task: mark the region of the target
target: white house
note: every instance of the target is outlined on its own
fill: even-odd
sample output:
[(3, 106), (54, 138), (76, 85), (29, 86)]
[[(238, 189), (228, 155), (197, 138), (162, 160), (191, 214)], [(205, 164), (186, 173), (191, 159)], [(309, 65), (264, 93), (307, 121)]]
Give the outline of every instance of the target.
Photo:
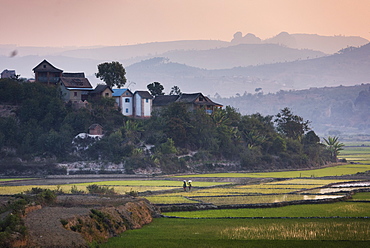
[(136, 91), (134, 94), (134, 117), (139, 118), (147, 118), (151, 117), (152, 106), (152, 102), (153, 96), (147, 91)]
[(133, 100), (133, 96), (134, 94), (128, 89), (113, 89), (113, 92), (112, 97), (116, 99), (115, 100), (118, 106), (121, 110), (122, 114), (126, 116), (133, 116), (133, 104), (134, 104)]

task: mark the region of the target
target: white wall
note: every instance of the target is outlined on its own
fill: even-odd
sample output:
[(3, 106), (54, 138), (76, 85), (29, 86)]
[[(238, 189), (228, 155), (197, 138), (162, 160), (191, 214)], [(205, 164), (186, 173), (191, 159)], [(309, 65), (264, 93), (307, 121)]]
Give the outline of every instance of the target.
[(151, 116), (151, 104), (152, 100), (150, 99), (143, 99), (144, 111), (144, 116), (147, 117)]
[[(122, 97), (122, 105), (121, 107), (123, 116), (124, 115), (129, 116), (133, 115), (133, 98), (131, 97)], [(126, 102), (126, 99), (129, 99), (129, 102)]]
[(137, 94), (133, 95), (135, 96), (135, 116), (142, 116), (141, 111), (141, 97)]

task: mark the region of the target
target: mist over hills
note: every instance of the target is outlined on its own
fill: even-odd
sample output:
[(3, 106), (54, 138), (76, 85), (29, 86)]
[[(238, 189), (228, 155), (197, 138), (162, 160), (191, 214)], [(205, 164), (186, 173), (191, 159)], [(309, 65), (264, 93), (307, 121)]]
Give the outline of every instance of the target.
[(346, 134), (368, 134), (370, 130), (370, 117), (369, 113), (370, 107), (370, 84), (358, 84), (360, 85), (348, 86), (324, 87), (293, 91), (282, 91), (271, 94), (264, 94), (260, 93), (252, 94), (251, 93), (229, 98), (217, 98), (216, 101), (224, 104), (232, 106), (237, 109), (243, 114), (250, 114), (259, 113), (263, 115), (276, 115), (282, 109), (286, 107), (290, 108), (292, 112), (301, 116), (306, 120), (311, 121), (311, 126), (316, 133), (322, 136)]
[(370, 82), (370, 43), (358, 48), (348, 48), (339, 53), (318, 58), (284, 63), (277, 63), (258, 66), (236, 67), (231, 69), (209, 70), (201, 69), (172, 62), (165, 58), (156, 58), (143, 61), (127, 67), (128, 77), (135, 82), (150, 82), (156, 80), (160, 82), (169, 90), (172, 86), (177, 85), (185, 92), (190, 92), (199, 91), (206, 92), (212, 97), (216, 95), (227, 97), (248, 92), (253, 93), (258, 89), (266, 93), (273, 92), (277, 92), (281, 90), (294, 90), (307, 89), (311, 87), (336, 86), (343, 85), (353, 85), (363, 83)]
[(258, 37), (254, 38), (254, 34), (248, 34), (243, 37), (238, 33), (235, 34), (232, 43), (241, 43), (258, 44), (262, 43), (269, 44), (279, 44), (287, 47), (299, 49), (308, 49), (320, 51), (329, 54), (335, 53), (344, 48), (350, 46), (354, 46), (356, 47), (361, 46), (369, 42), (368, 40), (361, 37), (355, 36), (323, 36), (315, 34), (290, 34), (286, 32), (282, 32), (277, 35), (271, 38), (263, 40), (258, 41)]
[(0, 45), (0, 70), (13, 69), (23, 77), (30, 78), (34, 77), (32, 69), (45, 58), (55, 66), (67, 72), (84, 72), (94, 86), (102, 82), (93, 75), (97, 72), (97, 65), (106, 61), (120, 61), (127, 71), (127, 87), (133, 90), (145, 89), (149, 83), (159, 82), (164, 86), (166, 95), (170, 92), (172, 86), (177, 86), (185, 93), (202, 92), (224, 105), (231, 105), (244, 114), (260, 113), (264, 115), (276, 115), (281, 108), (290, 107), (296, 113), (311, 121), (313, 129), (321, 133), (336, 132), (370, 132), (370, 120), (369, 116), (370, 100), (370, 42), (360, 37), (332, 36), (324, 36), (305, 34), (290, 34), (283, 32), (269, 39), (263, 40), (252, 34), (242, 35), (239, 31), (230, 42), (210, 40), (158, 42), (126, 46), (106, 47), (87, 47), (83, 48), (71, 47), (56, 48), (50, 47), (21, 47), (13, 45)]
[[(93, 76), (97, 71), (97, 65), (106, 61), (120, 61), (126, 69), (128, 82), (132, 84), (130, 88), (145, 89), (147, 84), (157, 81), (164, 85), (167, 93), (173, 85), (178, 85), (183, 92), (203, 92), (209, 96), (219, 95), (227, 97), (246, 92), (253, 92), (257, 89), (265, 93), (283, 90), (296, 90), (324, 86), (352, 85), (369, 81), (369, 46), (365, 45), (368, 41), (360, 37), (332, 36), (322, 36), (310, 34), (290, 34), (283, 32), (269, 39), (263, 40), (252, 34), (242, 35), (239, 31), (231, 41), (199, 40), (159, 42), (124, 46), (106, 47), (90, 47), (82, 48), (68, 47), (60, 48), (20, 47), (12, 45), (0, 45), (0, 69), (13, 69), (22, 76), (29, 78), (33, 77), (32, 69), (45, 58), (57, 67), (69, 72), (84, 72), (94, 85), (102, 82)], [(329, 48), (336, 52), (344, 48), (348, 48), (339, 53), (327, 54)], [(358, 50), (350, 48), (362, 45)], [(16, 50), (16, 56), (8, 56)]]

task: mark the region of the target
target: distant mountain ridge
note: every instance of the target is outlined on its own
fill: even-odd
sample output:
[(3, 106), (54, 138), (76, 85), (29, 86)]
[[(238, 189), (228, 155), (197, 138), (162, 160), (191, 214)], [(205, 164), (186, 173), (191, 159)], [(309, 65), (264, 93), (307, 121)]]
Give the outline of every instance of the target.
[[(290, 34), (283, 32), (269, 39), (263, 40), (252, 34), (243, 35), (239, 32), (234, 35), (234, 39), (230, 42), (225, 41), (205, 40), (157, 42), (126, 46), (77, 48), (57, 48), (21, 47), (10, 45), (0, 45), (0, 70), (12, 69), (22, 76), (28, 78), (33, 77), (32, 68), (45, 59), (57, 67), (69, 72), (84, 72), (93, 85), (102, 82), (93, 75), (97, 72), (97, 64), (108, 61), (120, 61), (126, 69), (128, 82), (137, 89), (145, 89), (148, 84), (157, 81), (162, 83), (168, 92), (172, 86), (177, 85), (183, 92), (202, 92), (211, 96), (218, 94), (222, 96), (229, 96), (251, 92), (259, 87), (265, 93), (283, 90), (295, 90), (305, 88), (323, 86), (349, 85), (369, 81), (368, 72), (369, 58), (361, 55), (368, 54), (367, 40), (359, 37), (336, 36), (332, 37), (302, 34)], [(318, 50), (329, 44), (336, 51), (344, 49), (345, 53), (341, 52), (330, 56)], [(306, 48), (316, 46), (317, 51)], [(359, 44), (364, 46), (355, 49)], [(317, 46), (320, 42), (324, 46)], [(297, 47), (292, 48), (288, 45)]]
[(282, 90), (294, 90), (307, 89), (311, 87), (336, 86), (343, 85), (352, 85), (370, 82), (370, 43), (358, 48), (348, 49), (340, 53), (313, 59), (283, 63), (278, 63), (258, 66), (236, 67), (231, 69), (213, 70), (208, 70), (192, 67), (177, 63), (172, 62), (165, 58), (156, 58), (140, 62), (127, 67), (127, 73), (129, 78), (135, 82), (149, 82), (156, 80), (162, 83), (168, 91), (174, 85), (179, 86), (182, 91), (186, 92), (201, 91), (212, 96), (216, 95), (227, 96), (232, 96), (236, 94), (244, 94), (244, 92), (254, 93), (257, 88), (260, 88), (264, 93), (275, 92)]
[(275, 36), (274, 37), (263, 40), (257, 37), (253, 34), (249, 33), (243, 37), (241, 32), (237, 32), (234, 37), (231, 43), (238, 44), (279, 44), (288, 47), (298, 49), (308, 49), (313, 50), (320, 51), (324, 53), (331, 54), (338, 52), (340, 50), (349, 46), (359, 47), (369, 42), (369, 40), (363, 38), (358, 36), (323, 36), (315, 34), (290, 34), (286, 32), (282, 32)]

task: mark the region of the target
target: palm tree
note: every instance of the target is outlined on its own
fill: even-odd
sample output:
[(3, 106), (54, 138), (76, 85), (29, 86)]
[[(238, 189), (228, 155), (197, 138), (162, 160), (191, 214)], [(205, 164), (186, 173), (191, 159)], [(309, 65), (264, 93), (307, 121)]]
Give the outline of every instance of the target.
[(334, 137), (330, 137), (329, 135), (328, 139), (323, 138), (327, 146), (327, 148), (330, 152), (331, 154), (331, 156), (336, 162), (339, 151), (343, 150), (343, 148), (344, 144), (339, 142), (339, 138), (335, 136)]
[(143, 128), (138, 121), (127, 120), (121, 128), (123, 130), (127, 140), (128, 140), (128, 143), (132, 144), (136, 144), (139, 140), (139, 138), (141, 134), (144, 130)]
[(246, 132), (248, 131), (244, 131), (244, 133), (247, 143), (249, 149), (250, 147), (250, 149), (255, 146), (261, 145), (266, 139), (266, 136), (262, 135), (260, 135), (258, 131), (250, 130), (252, 131)]

